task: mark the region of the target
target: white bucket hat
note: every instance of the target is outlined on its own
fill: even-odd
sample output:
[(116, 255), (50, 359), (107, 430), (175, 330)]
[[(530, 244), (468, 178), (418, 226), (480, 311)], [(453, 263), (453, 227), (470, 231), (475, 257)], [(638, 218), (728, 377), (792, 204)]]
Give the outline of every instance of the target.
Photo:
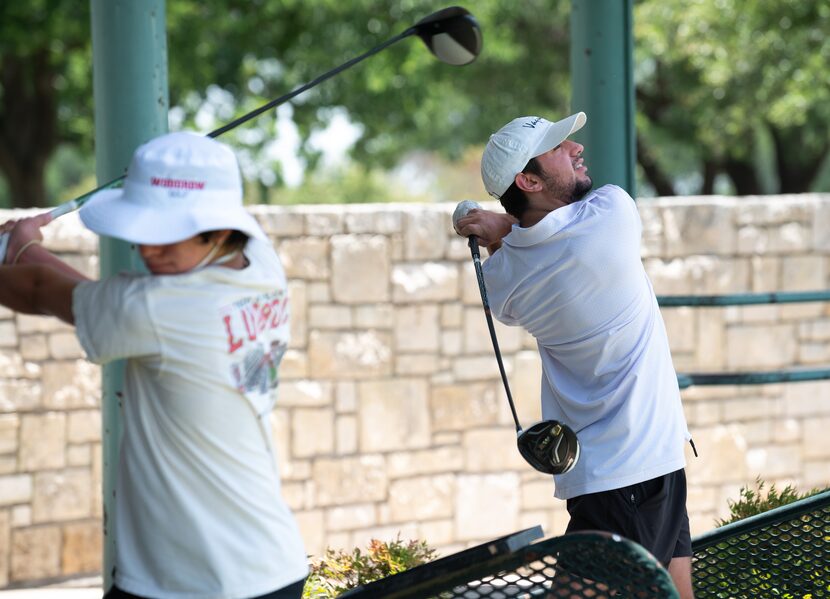
[(485, 188), (489, 195), (499, 199), (514, 182), (516, 175), (522, 171), (530, 160), (558, 146), (569, 136), (584, 126), (587, 119), (585, 113), (580, 112), (556, 122), (551, 122), (541, 117), (527, 116), (514, 119), (490, 137), (483, 154), (481, 164), (481, 173)]
[(230, 147), (211, 138), (190, 132), (176, 132), (157, 137), (137, 148), (132, 159), (122, 188), (102, 190), (90, 198), (80, 209), (80, 217), (85, 226), (96, 233), (139, 244), (159, 245), (182, 241), (202, 232), (226, 229), (238, 230), (252, 237), (267, 240), (266, 236), (256, 221), (243, 207), (241, 175), (235, 155)]

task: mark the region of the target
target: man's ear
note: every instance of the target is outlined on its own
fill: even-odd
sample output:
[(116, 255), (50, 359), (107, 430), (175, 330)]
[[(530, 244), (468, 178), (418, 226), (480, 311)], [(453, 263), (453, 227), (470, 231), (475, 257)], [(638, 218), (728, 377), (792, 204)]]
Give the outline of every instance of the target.
[(524, 192), (533, 192), (541, 190), (541, 180), (535, 175), (531, 173), (520, 172), (515, 179), (515, 183), (518, 188)]

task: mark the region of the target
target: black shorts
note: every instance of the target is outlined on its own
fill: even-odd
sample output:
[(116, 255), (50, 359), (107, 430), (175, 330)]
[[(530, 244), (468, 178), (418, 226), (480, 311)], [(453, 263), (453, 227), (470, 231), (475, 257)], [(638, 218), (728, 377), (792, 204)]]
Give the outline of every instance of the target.
[(688, 557), (692, 556), (689, 523), (686, 507), (687, 492), (685, 470), (681, 470), (644, 482), (617, 489), (579, 496), (567, 500), (567, 508), (571, 518), (566, 533), (591, 530), (599, 530), (618, 534), (636, 542), (649, 550), (666, 568), (673, 557)]

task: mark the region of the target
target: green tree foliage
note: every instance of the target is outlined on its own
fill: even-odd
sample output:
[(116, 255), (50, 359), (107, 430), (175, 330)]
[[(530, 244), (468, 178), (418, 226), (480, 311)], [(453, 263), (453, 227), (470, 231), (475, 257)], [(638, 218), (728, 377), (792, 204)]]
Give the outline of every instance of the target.
[[(749, 0), (648, 0), (635, 4), (635, 42), (638, 71), (637, 91), (640, 161), (660, 194), (673, 194), (671, 173), (665, 173), (671, 159), (689, 161), (685, 166), (675, 165), (675, 170), (698, 173), (700, 180), (699, 193), (712, 193), (716, 175), (727, 174), (738, 195), (762, 193), (764, 176), (770, 175), (772, 192), (809, 192), (830, 152), (830, 3), (781, 0), (760, 3)], [(758, 161), (758, 149), (769, 147), (767, 164)]]
[[(795, 0), (758, 3), (747, 0), (638, 0), (634, 6), (640, 166), (651, 187), (661, 194), (714, 191), (716, 179), (727, 177), (736, 193), (809, 190), (827, 159), (830, 118), (830, 4)], [(471, 144), (480, 146), (494, 127), (519, 114), (561, 115), (569, 110), (569, 17), (571, 0), (480, 0), (468, 6), (484, 29), (484, 50), (476, 63), (460, 68), (438, 63), (414, 37), (401, 42), (293, 100), (290, 109), (303, 141), (299, 153), (312, 171), (322, 163), (309, 139), (343, 109), (362, 130), (352, 156), (368, 169), (388, 167), (413, 150), (434, 151), (451, 160), (461, 156)], [(425, 0), (167, 0), (170, 99), (173, 128), (185, 127), (207, 132), (380, 44), (447, 3)], [(0, 3), (0, 172), (15, 206), (45, 205), (57, 199), (46, 195), (44, 169), (60, 145), (69, 145), (82, 154), (91, 154), (93, 123), (89, 0), (15, 0)], [(285, 180), (264, 149), (280, 132), (273, 114), (263, 116), (222, 137), (260, 167), (245, 173), (267, 187)]]

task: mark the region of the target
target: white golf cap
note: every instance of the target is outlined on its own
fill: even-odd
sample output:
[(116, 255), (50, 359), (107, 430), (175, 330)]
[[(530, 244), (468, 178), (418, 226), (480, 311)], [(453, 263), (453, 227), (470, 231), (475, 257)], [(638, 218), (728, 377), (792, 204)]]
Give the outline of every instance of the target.
[(175, 132), (156, 137), (138, 148), (134, 153), (122, 188), (102, 190), (90, 198), (80, 209), (80, 217), (85, 226), (96, 233), (139, 244), (159, 245), (182, 241), (202, 232), (226, 229), (238, 230), (252, 237), (267, 240), (266, 236), (256, 221), (243, 206), (241, 176), (235, 154), (230, 147), (211, 138), (190, 132)]
[(522, 171), (530, 160), (558, 146), (569, 136), (584, 126), (587, 119), (585, 113), (579, 112), (557, 122), (551, 122), (539, 116), (527, 116), (514, 119), (490, 137), (483, 154), (481, 162), (481, 173), (485, 188), (489, 195), (499, 199), (514, 182), (516, 175)]

